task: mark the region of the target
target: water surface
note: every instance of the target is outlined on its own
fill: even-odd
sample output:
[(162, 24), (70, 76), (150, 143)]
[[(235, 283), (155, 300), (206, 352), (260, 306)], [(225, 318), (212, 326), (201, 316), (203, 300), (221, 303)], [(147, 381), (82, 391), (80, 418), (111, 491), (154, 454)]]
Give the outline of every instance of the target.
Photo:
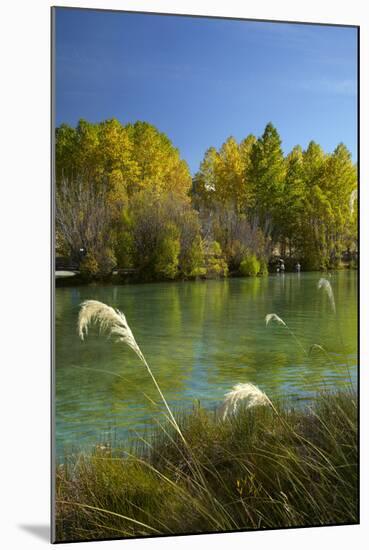
[[(260, 278), (245, 278), (211, 281), (125, 285), (94, 285), (56, 289), (56, 426), (57, 454), (61, 456), (73, 447), (84, 448), (112, 437), (132, 437), (160, 419), (162, 408), (151, 379), (133, 351), (91, 330), (84, 343), (79, 340), (76, 329), (79, 304), (86, 299), (95, 299), (122, 310), (168, 401), (175, 410), (190, 407), (196, 399), (208, 407), (215, 407), (226, 391), (238, 382), (251, 382), (259, 386), (271, 397), (286, 397), (298, 400), (308, 399), (321, 389), (341, 387), (350, 378), (355, 384), (357, 360), (357, 272), (341, 271), (329, 277), (335, 295), (337, 314), (333, 312), (326, 294), (316, 288), (321, 274), (311, 273), (276, 275)], [(276, 313), (283, 318), (299, 340), (301, 347), (284, 327), (273, 323), (266, 328), (264, 318), (267, 313)], [(330, 357), (317, 350), (307, 357), (302, 348), (309, 350), (312, 344), (322, 345)]]

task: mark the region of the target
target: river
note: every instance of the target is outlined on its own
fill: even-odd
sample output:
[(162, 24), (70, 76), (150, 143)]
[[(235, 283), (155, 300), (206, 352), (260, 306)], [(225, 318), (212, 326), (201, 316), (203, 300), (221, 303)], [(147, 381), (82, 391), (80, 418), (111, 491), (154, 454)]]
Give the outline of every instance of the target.
[[(357, 272), (348, 270), (332, 273), (328, 279), (332, 286), (336, 303), (336, 315), (325, 292), (317, 288), (321, 273), (285, 274), (259, 278), (241, 278), (205, 281), (127, 285), (94, 285), (57, 288), (55, 297), (56, 413), (56, 447), (58, 456), (114, 438), (133, 438), (161, 419), (160, 399), (144, 366), (130, 349), (92, 330), (84, 342), (79, 340), (76, 328), (79, 305), (85, 299), (96, 299), (123, 311), (139, 345), (154, 373), (169, 403), (174, 410), (188, 408), (198, 399), (204, 406), (212, 408), (221, 402), (224, 393), (238, 382), (253, 382), (273, 398), (290, 398), (298, 402), (309, 400), (317, 391), (343, 386), (349, 379), (356, 384), (357, 365)], [(285, 321), (299, 342), (281, 325), (272, 322), (266, 328), (265, 317), (266, 313), (276, 313)], [(329, 357), (317, 348), (307, 355), (302, 348), (308, 351), (313, 343), (323, 346)]]

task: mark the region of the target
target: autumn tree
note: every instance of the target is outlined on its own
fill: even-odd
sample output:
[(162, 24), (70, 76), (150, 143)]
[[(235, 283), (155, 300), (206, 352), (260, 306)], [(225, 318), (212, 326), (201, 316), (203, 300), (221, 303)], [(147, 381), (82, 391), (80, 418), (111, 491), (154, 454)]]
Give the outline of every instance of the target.
[(154, 126), (144, 122), (137, 122), (133, 125), (129, 124), (125, 126), (115, 119), (111, 119), (97, 124), (92, 124), (80, 119), (76, 129), (64, 124), (56, 130), (56, 179), (57, 183), (64, 177), (82, 177), (88, 180), (97, 182), (102, 178), (108, 182), (111, 204), (124, 202), (137, 191), (147, 188), (154, 188), (159, 191), (175, 191), (185, 194), (189, 191), (191, 184), (191, 178), (187, 165), (180, 157), (179, 152), (164, 133), (159, 132)]
[(261, 229), (272, 233), (275, 240), (277, 240), (280, 234), (281, 215), (283, 204), (283, 199), (285, 176), (285, 164), (282, 150), (280, 137), (275, 127), (270, 123), (268, 123), (262, 136), (256, 141), (252, 147), (248, 175), (253, 189), (254, 199), (254, 213), (258, 218)]
[(168, 137), (146, 121), (123, 125), (115, 118), (95, 124), (80, 120), (76, 128), (63, 124), (56, 130), (56, 215), (58, 244), (74, 258), (80, 247), (87, 248), (89, 256), (84, 260), (84, 271), (96, 276), (109, 272), (112, 265), (134, 268), (142, 279), (160, 279), (189, 278), (204, 274), (204, 269), (213, 274), (265, 272), (268, 261), (277, 253), (288, 259), (301, 261), (304, 269), (322, 269), (339, 266), (344, 253), (353, 254), (357, 249), (357, 170), (345, 145), (339, 144), (332, 154), (326, 154), (316, 142), (311, 141), (305, 151), (298, 145), (284, 157), (280, 137), (275, 127), (270, 122), (259, 139), (251, 134), (239, 142), (232, 135), (218, 148), (208, 147), (197, 173), (192, 180), (186, 163)]
[(279, 214), (281, 237), (281, 246), (283, 255), (289, 254), (289, 257), (297, 253), (300, 242), (301, 224), (305, 192), (304, 180), (303, 153), (301, 146), (295, 146), (285, 159), (285, 176), (283, 200)]

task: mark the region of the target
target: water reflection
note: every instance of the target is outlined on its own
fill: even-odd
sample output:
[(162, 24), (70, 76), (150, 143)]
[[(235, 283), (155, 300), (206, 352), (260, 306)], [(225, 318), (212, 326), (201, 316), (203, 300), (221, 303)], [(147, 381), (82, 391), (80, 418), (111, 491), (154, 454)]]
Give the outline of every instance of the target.
[[(239, 382), (253, 382), (272, 396), (288, 396), (308, 397), (320, 389), (339, 385), (356, 376), (357, 350), (357, 274), (351, 271), (334, 274), (330, 280), (336, 297), (337, 317), (333, 314), (329, 305), (317, 288), (320, 273), (288, 274), (259, 278), (160, 284), (58, 288), (56, 293), (56, 411), (58, 453), (71, 444), (83, 446), (96, 441), (112, 430), (119, 435), (127, 436), (131, 430), (141, 430), (151, 423), (161, 409), (160, 401), (146, 370), (132, 351), (92, 331), (85, 342), (79, 342), (76, 327), (79, 305), (85, 299), (98, 299), (123, 311), (171, 406), (178, 407), (189, 406), (193, 399), (199, 399), (207, 406), (214, 406), (231, 386)], [(307, 351), (313, 343), (323, 346), (329, 356), (315, 352), (307, 357), (284, 327), (273, 323), (265, 327), (265, 313), (277, 312), (287, 323)]]

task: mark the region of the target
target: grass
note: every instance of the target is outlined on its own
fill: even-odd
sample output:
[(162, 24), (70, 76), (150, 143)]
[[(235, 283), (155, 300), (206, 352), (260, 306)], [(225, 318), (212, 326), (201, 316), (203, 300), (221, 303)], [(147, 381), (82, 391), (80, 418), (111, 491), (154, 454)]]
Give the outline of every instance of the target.
[(289, 403), (247, 408), (240, 406), (235, 414), (224, 419), (217, 413), (195, 406), (191, 411), (176, 415), (180, 431), (169, 420), (131, 447), (99, 445), (89, 454), (81, 454), (56, 467), (56, 541), (66, 541), (235, 530), (358, 523), (357, 416), (357, 395), (351, 388), (341, 391), (318, 394), (310, 407), (296, 408)]

